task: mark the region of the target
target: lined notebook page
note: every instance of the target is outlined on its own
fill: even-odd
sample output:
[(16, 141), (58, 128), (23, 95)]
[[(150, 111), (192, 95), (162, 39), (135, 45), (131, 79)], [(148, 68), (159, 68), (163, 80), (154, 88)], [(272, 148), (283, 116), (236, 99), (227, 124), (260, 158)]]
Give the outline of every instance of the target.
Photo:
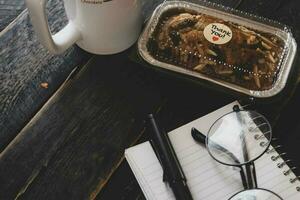
[[(199, 199), (210, 200), (226, 200), (234, 194), (243, 189), (239, 171), (231, 167), (221, 165), (211, 158), (204, 146), (197, 144), (190, 135), (191, 128), (194, 127), (204, 133), (207, 133), (212, 123), (222, 115), (232, 111), (232, 107), (238, 103), (233, 101), (233, 103), (192, 122), (172, 131), (168, 133), (173, 146), (187, 179), (187, 183), (195, 200)], [(163, 172), (160, 164), (149, 142), (144, 143), (128, 149), (125, 152), (125, 156), (137, 180), (147, 199), (152, 200), (170, 200), (175, 198), (170, 187), (162, 181)], [(286, 176), (282, 173), (290, 169), (285, 164), (281, 169), (276, 166), (284, 161), (279, 157), (275, 162), (270, 158), (273, 156), (278, 156), (278, 152), (274, 151), (264, 155), (255, 162), (258, 181), (258, 187), (265, 188), (271, 190), (280, 195), (283, 199), (292, 200), (300, 200), (300, 193), (295, 189), (300, 186), (299, 182), (290, 183), (290, 179), (296, 176), (292, 173)]]

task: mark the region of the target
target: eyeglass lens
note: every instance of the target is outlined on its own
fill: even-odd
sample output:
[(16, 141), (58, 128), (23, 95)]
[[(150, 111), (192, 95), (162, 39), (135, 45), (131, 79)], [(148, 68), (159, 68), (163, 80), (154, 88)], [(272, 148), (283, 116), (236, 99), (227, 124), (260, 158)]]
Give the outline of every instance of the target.
[(264, 154), (268, 148), (270, 144), (272, 136), (272, 131), (271, 126), (267, 119), (262, 115), (254, 111), (236, 110), (227, 114), (218, 119), (211, 127), (206, 138), (206, 146), (209, 153), (215, 160), (223, 164), (233, 166), (239, 167), (245, 190), (238, 193), (229, 199), (233, 200), (282, 200), (279, 196), (268, 190), (257, 188), (255, 168), (254, 161)]
[(264, 189), (253, 189), (249, 190), (245, 190), (241, 192), (238, 193), (229, 199), (230, 200), (283, 200), (279, 196), (272, 192)]
[(254, 111), (240, 111), (229, 113), (218, 119), (211, 127), (208, 134), (206, 142), (208, 150), (211, 156), (216, 160), (221, 163), (226, 165), (239, 166), (252, 162), (261, 156), (267, 149), (270, 143), (272, 135), (271, 127), (269, 123), (265, 117)]

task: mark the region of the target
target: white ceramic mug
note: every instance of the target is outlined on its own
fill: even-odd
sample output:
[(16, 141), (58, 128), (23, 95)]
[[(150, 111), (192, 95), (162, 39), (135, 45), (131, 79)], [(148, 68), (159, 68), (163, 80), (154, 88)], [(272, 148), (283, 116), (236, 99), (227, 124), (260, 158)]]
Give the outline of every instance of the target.
[(55, 54), (61, 53), (75, 43), (80, 47), (85, 50), (92, 53), (104, 55), (118, 53), (130, 47), (138, 38), (141, 28), (142, 23), (141, 6), (140, 0), (64, 0), (64, 4), (67, 16), (69, 20), (68, 24), (60, 31), (54, 35), (52, 35), (49, 29), (45, 8), (47, 0), (26, 0), (27, 5), (33, 26), (42, 44), (51, 52)]

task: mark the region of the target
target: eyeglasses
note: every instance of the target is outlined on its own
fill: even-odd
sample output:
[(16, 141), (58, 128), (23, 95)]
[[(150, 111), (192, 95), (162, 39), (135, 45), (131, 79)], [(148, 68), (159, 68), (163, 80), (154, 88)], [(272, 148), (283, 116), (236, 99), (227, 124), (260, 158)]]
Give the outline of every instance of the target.
[(258, 188), (254, 161), (260, 158), (268, 149), (270, 145), (272, 137), (272, 130), (269, 122), (265, 117), (255, 111), (241, 110), (236, 106), (233, 111), (223, 116), (214, 122), (210, 129), (206, 138), (206, 146), (211, 157), (221, 164), (236, 167), (240, 169), (240, 174), (244, 188), (244, 190), (237, 193), (230, 198), (230, 200), (283, 200), (280, 196), (269, 190)]

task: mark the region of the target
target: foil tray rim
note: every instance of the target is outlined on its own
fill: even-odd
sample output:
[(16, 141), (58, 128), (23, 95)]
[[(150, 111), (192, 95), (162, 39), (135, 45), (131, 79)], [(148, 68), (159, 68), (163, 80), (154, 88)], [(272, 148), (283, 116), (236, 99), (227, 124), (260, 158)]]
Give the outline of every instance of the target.
[[(181, 67), (160, 61), (154, 58), (150, 54), (147, 49), (147, 43), (157, 24), (162, 13), (170, 9), (181, 7), (188, 8), (192, 10), (199, 11), (199, 8), (206, 9), (205, 7), (200, 5), (184, 1), (169, 1), (161, 4), (157, 6), (147, 24), (144, 30), (140, 36), (138, 40), (138, 51), (142, 58), (147, 62), (153, 66), (157, 67), (194, 77), (200, 80), (206, 80), (213, 83), (230, 89), (253, 97), (261, 98), (265, 98), (274, 96), (281, 92), (284, 88), (287, 82), (288, 77), (293, 64), (293, 61), (296, 54), (297, 44), (294, 38), (289, 35), (288, 37), (291, 37), (288, 51), (279, 70), (276, 81), (272, 87), (268, 90), (258, 91), (260, 90), (250, 90), (232, 83), (227, 82), (223, 80), (210, 77), (206, 75), (200, 73), (185, 69)], [(243, 17), (234, 15), (223, 11), (216, 10), (229, 17), (238, 17), (244, 19)], [(282, 31), (282, 30), (268, 25), (262, 24), (267, 27), (274, 30)], [(212, 8), (207, 8), (208, 10), (212, 10)], [(257, 23), (261, 24), (260, 22)]]

